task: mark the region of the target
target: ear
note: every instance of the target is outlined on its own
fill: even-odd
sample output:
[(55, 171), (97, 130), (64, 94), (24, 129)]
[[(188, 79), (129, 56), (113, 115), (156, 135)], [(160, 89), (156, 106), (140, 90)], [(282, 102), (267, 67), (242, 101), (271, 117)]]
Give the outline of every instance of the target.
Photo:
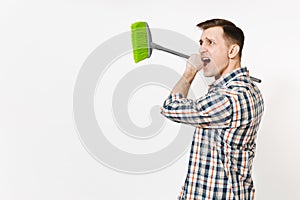
[(240, 51), (240, 49), (239, 45), (235, 44), (234, 44), (230, 46), (228, 53), (228, 57), (232, 59), (233, 58), (238, 55), (239, 51)]

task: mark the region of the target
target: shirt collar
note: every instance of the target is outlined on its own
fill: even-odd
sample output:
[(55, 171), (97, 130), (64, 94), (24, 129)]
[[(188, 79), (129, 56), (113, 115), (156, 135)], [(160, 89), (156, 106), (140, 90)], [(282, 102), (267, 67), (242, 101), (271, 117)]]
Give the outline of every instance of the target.
[(249, 76), (249, 73), (247, 68), (245, 67), (240, 67), (236, 69), (229, 73), (224, 76), (222, 76), (218, 79), (213, 82), (210, 86), (210, 88), (219, 87), (225, 85), (229, 82), (237, 77), (245, 75), (243, 76)]

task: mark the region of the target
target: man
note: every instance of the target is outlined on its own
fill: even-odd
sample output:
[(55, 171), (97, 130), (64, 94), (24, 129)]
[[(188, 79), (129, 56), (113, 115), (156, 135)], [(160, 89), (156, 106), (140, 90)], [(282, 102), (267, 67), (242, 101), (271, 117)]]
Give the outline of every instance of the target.
[[(200, 55), (192, 55), (187, 62), (185, 70), (181, 78), (174, 87), (170, 95), (165, 101), (161, 111), (164, 116), (176, 122), (188, 124), (196, 127), (191, 147), (188, 171), (184, 185), (178, 199), (183, 200), (207, 199), (234, 200), (245, 200), (254, 199), (255, 190), (252, 178), (252, 162), (255, 155), (256, 139), (258, 129), (264, 109), (264, 105), (262, 96), (259, 90), (250, 78), (247, 68), (241, 66), (241, 60), (244, 37), (242, 30), (229, 21), (222, 19), (211, 19), (196, 25), (203, 30), (200, 41)], [(202, 69), (206, 77), (215, 77), (215, 80), (204, 97), (194, 100), (188, 99), (187, 96), (190, 86), (197, 72)]]

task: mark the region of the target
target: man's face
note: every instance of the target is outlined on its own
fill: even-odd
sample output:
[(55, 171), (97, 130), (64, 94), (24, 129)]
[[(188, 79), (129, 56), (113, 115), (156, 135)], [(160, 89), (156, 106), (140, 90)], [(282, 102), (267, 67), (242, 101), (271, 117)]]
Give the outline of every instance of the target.
[(203, 61), (208, 58), (210, 61), (209, 63), (205, 64), (203, 68), (204, 76), (209, 77), (214, 77), (217, 79), (221, 76), (223, 71), (225, 70), (229, 63), (229, 59), (228, 54), (229, 48), (224, 39), (223, 35), (223, 31), (222, 27), (214, 27), (203, 30), (200, 40), (200, 52), (201, 58)]

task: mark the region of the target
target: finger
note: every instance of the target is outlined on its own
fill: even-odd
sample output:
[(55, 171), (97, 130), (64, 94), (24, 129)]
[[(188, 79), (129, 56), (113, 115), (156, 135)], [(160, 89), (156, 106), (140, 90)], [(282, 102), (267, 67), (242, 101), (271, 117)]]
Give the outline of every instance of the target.
[(202, 69), (203, 65), (203, 60), (202, 62), (201, 58), (199, 54), (192, 54), (187, 61), (187, 63), (188, 67), (192, 67), (197, 69), (198, 71)]

